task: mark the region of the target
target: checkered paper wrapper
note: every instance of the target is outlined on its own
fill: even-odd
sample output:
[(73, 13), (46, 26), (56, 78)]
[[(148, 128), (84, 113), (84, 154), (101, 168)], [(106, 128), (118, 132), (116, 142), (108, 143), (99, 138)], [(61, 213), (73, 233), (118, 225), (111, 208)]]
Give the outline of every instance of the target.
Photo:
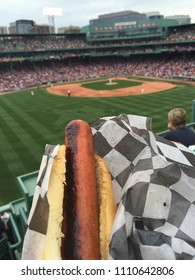
[(22, 255), (22, 259), (27, 260), (41, 260), (42, 258), (45, 241), (45, 237), (47, 232), (47, 228), (49, 211), (49, 204), (47, 198), (48, 184), (49, 186), (49, 179), (54, 160), (57, 154), (60, 145), (46, 145), (44, 153), (42, 159), (37, 180), (36, 186), (33, 199), (32, 205), (28, 219), (28, 227), (25, 236), (23, 244)]
[[(113, 226), (110, 240), (109, 259), (114, 260), (149, 260), (158, 259), (162, 260), (195, 259), (195, 156), (189, 149), (180, 144), (170, 142), (163, 138), (153, 133), (151, 129), (152, 121), (150, 118), (139, 116), (122, 114), (118, 116), (102, 118), (92, 125), (95, 153), (102, 157), (106, 161), (112, 178), (113, 190), (118, 209)], [(39, 213), (38, 209), (36, 210), (38, 203), (34, 203), (35, 207), (32, 211), (28, 230), (26, 236), (26, 240), (29, 231), (34, 234), (41, 234), (42, 238), (42, 244), (44, 244), (44, 236), (46, 232), (48, 214), (45, 215), (45, 220), (42, 232), (37, 230), (40, 224), (36, 224), (35, 228), (32, 227), (35, 212)], [(42, 194), (41, 190), (42, 186), (37, 186), (38, 194), (36, 200), (46, 201), (46, 196)], [(26, 245), (24, 244), (23, 257), (31, 258), (25, 249)], [(35, 256), (39, 259), (41, 252), (41, 248), (39, 248), (39, 253)], [(47, 163), (49, 158), (54, 156), (54, 151), (52, 156), (47, 153)], [(51, 150), (55, 151), (56, 147), (48, 146)], [(44, 176), (39, 175), (39, 178)]]
[(114, 222), (110, 244), (110, 259), (169, 259), (173, 260), (178, 259), (191, 259), (195, 258), (195, 168), (195, 158), (189, 149), (180, 144), (175, 144), (155, 135), (151, 130), (151, 119), (143, 117), (131, 115), (121, 115), (117, 117), (103, 118), (93, 125), (95, 152), (99, 155), (107, 162), (112, 178), (113, 188), (118, 208), (117, 214)]

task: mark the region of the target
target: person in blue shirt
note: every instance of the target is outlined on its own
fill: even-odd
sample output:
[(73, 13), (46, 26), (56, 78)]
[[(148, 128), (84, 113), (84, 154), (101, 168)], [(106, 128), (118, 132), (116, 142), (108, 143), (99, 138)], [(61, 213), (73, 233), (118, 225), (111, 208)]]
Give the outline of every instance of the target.
[(4, 222), (1, 218), (1, 213), (0, 216), (0, 241), (3, 237), (3, 233), (6, 233), (8, 229), (6, 222), (5, 224)]
[(184, 109), (180, 108), (175, 108), (168, 112), (168, 127), (169, 131), (164, 135), (164, 138), (171, 141), (180, 143), (188, 147), (191, 145), (195, 145), (195, 134), (193, 130), (191, 128), (187, 127), (186, 126), (186, 112)]

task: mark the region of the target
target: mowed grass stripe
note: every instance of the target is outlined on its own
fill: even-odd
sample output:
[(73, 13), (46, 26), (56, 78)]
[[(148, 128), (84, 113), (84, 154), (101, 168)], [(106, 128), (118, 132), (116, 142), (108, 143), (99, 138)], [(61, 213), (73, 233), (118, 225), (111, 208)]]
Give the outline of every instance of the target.
[(52, 137), (51, 136), (51, 132), (44, 126), (33, 118), (27, 113), (19, 107), (15, 105), (7, 99), (3, 99), (5, 100), (1, 100), (1, 105), (9, 114), (11, 116), (19, 123), (20, 123), (23, 128), (31, 135), (31, 133), (34, 137), (33, 138), (39, 143), (41, 142), (46, 143), (48, 138)]
[(121, 97), (111, 97), (107, 98), (103, 98), (99, 99), (99, 101), (100, 103), (108, 108), (109, 111), (111, 107), (112, 109), (112, 110), (116, 108), (118, 110), (116, 111), (123, 109), (123, 111), (127, 111), (129, 110), (130, 100), (131, 99), (125, 98), (123, 96), (122, 100)]
[[(4, 201), (0, 204), (8, 203), (8, 202), (18, 198), (22, 195), (21, 194), (17, 185), (16, 177), (22, 174), (32, 171), (33, 166), (36, 166), (35, 170), (37, 171), (38, 163), (29, 151), (29, 149), (24, 149), (23, 145), (21, 145), (21, 139), (13, 131), (7, 124), (7, 120), (10, 121), (10, 120), (6, 115), (6, 120), (1, 117), (0, 120), (0, 127), (1, 131), (0, 136), (1, 149), (0, 156), (0, 162), (1, 166), (0, 171), (0, 197), (1, 197), (0, 201)], [(30, 158), (30, 164), (28, 165), (29, 160)], [(4, 113), (5, 116), (5, 112)]]
[[(28, 157), (31, 158), (32, 162), (34, 161), (32, 160), (36, 161), (35, 155), (39, 153), (40, 155), (43, 150), (33, 137), (27, 133), (23, 127), (7, 112), (7, 115), (5, 114), (6, 112), (1, 105), (0, 110), (1, 111), (2, 111), (4, 115), (4, 118), (3, 115), (1, 120), (2, 124), (2, 127), (0, 128), (8, 131), (4, 131), (4, 134), (9, 136), (6, 137), (10, 137), (10, 140), (15, 149), (18, 144), (18, 148), (22, 148), (22, 150), (20, 150), (20, 153), (26, 158), (28, 153)], [(23, 148), (26, 150), (22, 151), (24, 149)]]
[(126, 114), (143, 115), (148, 116), (150, 115), (149, 110), (150, 110), (148, 106), (143, 102), (142, 105), (139, 104), (143, 101), (133, 96), (128, 96), (130, 97), (125, 97), (121, 98), (121, 97), (105, 99), (105, 98), (102, 100), (100, 102), (107, 105), (110, 109), (111, 110), (110, 114), (113, 115), (118, 115), (123, 113)]
[(7, 160), (5, 158), (6, 153), (1, 148), (0, 153), (1, 164), (0, 173), (1, 182), (0, 187), (0, 205), (4, 205), (6, 203), (13, 201), (13, 200), (18, 198), (21, 197), (21, 194), (16, 182), (15, 175), (11, 170), (10, 172), (9, 164), (7, 164)]
[[(5, 170), (9, 169), (11, 173), (16, 173), (22, 171), (20, 170), (25, 170), (25, 163), (21, 160), (19, 150), (18, 152), (17, 146), (18, 148), (17, 144), (15, 145), (13, 145), (13, 141), (11, 144), (10, 141), (10, 137), (8, 137), (12, 132), (5, 129), (6, 124), (1, 121), (0, 120), (1, 125), (0, 136), (0, 142), (3, 143), (2, 156), (6, 162), (10, 163), (6, 166), (9, 167)], [(5, 166), (1, 164), (0, 173), (4, 170)]]

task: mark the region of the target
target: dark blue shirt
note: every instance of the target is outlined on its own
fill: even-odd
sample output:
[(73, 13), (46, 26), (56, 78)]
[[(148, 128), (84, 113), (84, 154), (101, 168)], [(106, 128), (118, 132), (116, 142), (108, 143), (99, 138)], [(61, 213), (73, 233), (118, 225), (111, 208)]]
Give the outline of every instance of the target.
[(5, 226), (4, 222), (0, 219), (0, 241), (3, 237), (2, 233), (5, 231)]
[(171, 130), (164, 135), (164, 138), (168, 140), (177, 142), (181, 143), (187, 147), (189, 147), (191, 145), (195, 145), (195, 134), (193, 130), (187, 127), (181, 127), (183, 128), (178, 128), (174, 130)]

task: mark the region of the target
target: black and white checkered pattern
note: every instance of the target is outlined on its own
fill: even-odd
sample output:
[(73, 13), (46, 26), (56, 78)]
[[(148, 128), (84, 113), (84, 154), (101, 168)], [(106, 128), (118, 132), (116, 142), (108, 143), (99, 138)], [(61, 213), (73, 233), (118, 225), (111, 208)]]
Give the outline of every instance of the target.
[(92, 129), (94, 137), (95, 152), (99, 155), (104, 158), (109, 168), (112, 177), (113, 187), (118, 208), (117, 214), (114, 222), (110, 244), (110, 259), (191, 259), (195, 258), (195, 158), (194, 154), (187, 148), (180, 144), (170, 142), (152, 133), (151, 128), (151, 120), (140, 116), (125, 115), (121, 115), (117, 117), (103, 118), (96, 122)]
[[(195, 156), (189, 149), (180, 144), (170, 142), (165, 139), (154, 134), (151, 129), (152, 120), (146, 117), (122, 114), (118, 116), (102, 118), (92, 125), (92, 130), (94, 141), (95, 153), (103, 158), (106, 162), (111, 174), (115, 199), (118, 205), (118, 209), (112, 230), (110, 245), (109, 258), (114, 260), (133, 259), (195, 259)], [(46, 197), (49, 176), (53, 162), (59, 147), (47, 145), (40, 169), (32, 207), (29, 219), (29, 228), (25, 237), (23, 252), (23, 259), (41, 259), (47, 225), (48, 213), (48, 205)], [(39, 244), (35, 250), (34, 244)]]
[[(24, 240), (22, 254), (22, 259), (29, 260), (38, 260), (42, 259), (44, 245), (45, 243), (45, 238), (47, 230), (48, 218), (49, 210), (49, 206), (47, 198), (47, 194), (49, 182), (50, 175), (53, 163), (59, 149), (59, 145), (46, 145), (44, 155), (43, 155), (39, 172), (32, 205), (28, 219), (28, 228)], [(38, 246), (35, 245), (38, 244)]]

